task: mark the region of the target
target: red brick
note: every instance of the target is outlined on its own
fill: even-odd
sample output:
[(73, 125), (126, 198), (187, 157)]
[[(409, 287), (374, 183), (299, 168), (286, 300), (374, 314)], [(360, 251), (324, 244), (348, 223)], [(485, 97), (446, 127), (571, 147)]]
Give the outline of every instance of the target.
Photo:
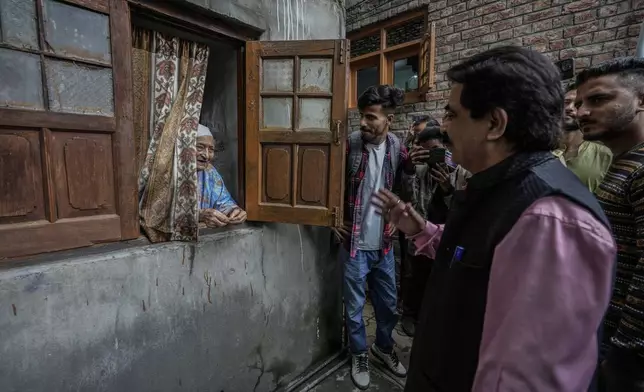
[(602, 18), (612, 16), (617, 14), (618, 12), (618, 6), (616, 5), (606, 5), (599, 8), (599, 16)]
[(479, 27), (469, 30), (467, 30), (462, 32), (462, 39), (465, 40), (487, 34), (490, 32), (490, 27), (489, 25), (485, 25), (480, 27)]
[(532, 24), (533, 30), (535, 32), (547, 30), (551, 30), (553, 27), (553, 20), (551, 19), (546, 19)]
[(637, 38), (628, 38), (624, 39), (610, 42), (603, 43), (603, 50), (608, 52), (611, 51), (627, 51), (631, 49), (636, 47), (637, 43)]
[(600, 29), (600, 25), (599, 21), (595, 21), (589, 23), (568, 27), (564, 29), (564, 37), (570, 37), (579, 35), (585, 33), (596, 31)]
[(495, 23), (491, 25), (491, 31), (494, 32), (504, 30), (520, 25), (522, 22), (522, 18), (520, 17), (516, 17), (514, 18), (500, 21)]
[(574, 15), (574, 23), (576, 24), (580, 24), (588, 22), (597, 19), (597, 12), (594, 8), (594, 10), (591, 10), (579, 12)]
[(605, 19), (605, 28), (612, 28), (628, 24), (629, 16), (628, 14), (620, 14), (622, 15), (618, 15)]
[(531, 36), (523, 37), (523, 41), (522, 42), (524, 46), (539, 45), (547, 45), (549, 40), (545, 37), (541, 35), (535, 35)]
[(472, 38), (467, 40), (466, 43), (466, 48), (475, 48), (480, 46), (481, 44), (481, 38), (479, 37), (475, 37), (477, 38)]
[(454, 25), (454, 31), (458, 32), (461, 31), (471, 28), (470, 23), (469, 21), (464, 21)]
[(452, 24), (464, 21), (472, 18), (474, 15), (473, 11), (469, 11), (463, 12), (455, 15), (449, 16), (447, 20), (448, 24)]
[(531, 22), (543, 19), (550, 18), (561, 15), (561, 7), (555, 7), (525, 15), (524, 16), (524, 22)]
[(553, 18), (553, 28), (557, 28), (565, 26), (572, 26), (574, 23), (574, 16), (572, 15), (566, 15), (559, 17)]
[(615, 39), (617, 31), (613, 29), (611, 30), (606, 30), (598, 31), (593, 33), (593, 42), (598, 43), (596, 42), (600, 42), (609, 41)]
[(552, 6), (552, 1), (550, 0), (538, 0), (533, 2), (534, 8), (535, 12), (536, 11), (548, 8)]
[(564, 6), (564, 12), (572, 12), (572, 13), (592, 8), (597, 7), (601, 4), (599, 0), (579, 0)]
[(466, 48), (466, 44), (465, 41), (462, 41), (454, 45), (454, 49), (455, 51), (459, 51), (464, 49)]
[(501, 10), (505, 9), (505, 1), (497, 1), (499, 2), (492, 3), (481, 7), (476, 9), (475, 14), (478, 16), (485, 15), (501, 11)]
[(440, 16), (444, 18), (445, 17), (452, 15), (454, 12), (454, 8), (452, 7), (444, 7), (440, 12)]
[(578, 46), (590, 44), (592, 41), (592, 33), (587, 33), (589, 34), (584, 34), (576, 36), (572, 38), (572, 42), (574, 46)]
[(461, 40), (461, 33), (453, 33), (455, 34), (451, 34), (445, 37), (445, 43), (449, 44), (457, 42)]
[(436, 66), (436, 71), (439, 72), (443, 72), (450, 68), (449, 63), (441, 63)]
[(513, 36), (516, 37), (520, 37), (532, 33), (532, 26), (530, 25), (523, 25), (521, 26), (515, 27), (513, 30)]
[(544, 33), (544, 34), (550, 41), (555, 40), (562, 39), (563, 35), (563, 31), (561, 30), (552, 30)]
[(519, 6), (513, 8), (515, 12), (516, 15), (521, 15), (531, 13), (533, 10), (533, 4), (529, 4), (531, 3)]
[(489, 24), (500, 20), (504, 20), (513, 17), (515, 14), (515, 9), (508, 9), (496, 13), (490, 14), (483, 16), (483, 24)]
[(499, 35), (499, 40), (504, 40), (512, 38), (513, 34), (513, 30), (511, 29), (507, 29), (509, 30), (505, 30), (498, 33)]
[(508, 7), (514, 7), (523, 4), (531, 2), (533, 0), (508, 0)]
[(597, 53), (601, 53), (602, 49), (602, 44), (591, 44), (593, 45), (582, 46), (566, 49), (560, 51), (560, 55), (561, 59), (573, 58), (576, 57), (589, 56)]
[(465, 3), (460, 3), (452, 7), (454, 10), (454, 12), (463, 12), (467, 10), (467, 4)]
[(590, 62), (591, 58), (589, 57), (582, 57), (574, 59), (575, 67), (577, 70), (581, 70), (586, 68), (590, 66)]
[(490, 33), (492, 34), (487, 34), (481, 37), (481, 41), (484, 43), (491, 43), (497, 41), (499, 38), (497, 33)]
[(571, 39), (569, 38), (565, 38), (567, 39), (563, 39), (551, 41), (549, 46), (550, 50), (560, 50), (565, 49), (571, 47)]
[(436, 10), (440, 10), (446, 7), (447, 5), (447, 1), (445, 0), (441, 0), (437, 1), (433, 1), (429, 2), (428, 7), (428, 12), (432, 12)]
[(603, 54), (594, 55), (592, 56), (591, 63), (593, 65), (606, 61), (613, 59), (614, 57), (612, 53), (601, 53)]
[(443, 45), (437, 47), (436, 50), (437, 55), (439, 55), (449, 53), (453, 51), (453, 45)]

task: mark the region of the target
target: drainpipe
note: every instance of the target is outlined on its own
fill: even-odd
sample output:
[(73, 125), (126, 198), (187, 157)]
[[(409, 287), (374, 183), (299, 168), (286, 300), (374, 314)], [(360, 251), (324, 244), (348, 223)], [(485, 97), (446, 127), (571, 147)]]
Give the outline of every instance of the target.
[(635, 54), (635, 57), (640, 58), (644, 58), (644, 20), (641, 25), (641, 27), (637, 46)]

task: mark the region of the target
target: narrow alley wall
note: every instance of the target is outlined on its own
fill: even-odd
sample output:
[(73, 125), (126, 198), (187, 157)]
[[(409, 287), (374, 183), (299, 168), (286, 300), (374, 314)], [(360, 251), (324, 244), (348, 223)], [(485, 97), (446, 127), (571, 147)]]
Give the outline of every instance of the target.
[[(429, 22), (436, 22), (436, 85), (429, 95), (429, 101), (405, 106), (399, 109), (392, 129), (399, 134), (408, 129), (413, 115), (425, 113), (440, 119), (449, 93), (449, 84), (445, 76), (445, 70), (468, 57), (496, 46), (513, 44), (532, 48), (544, 52), (553, 62), (573, 58), (577, 72), (588, 66), (611, 58), (634, 54), (641, 23), (644, 19), (644, 0), (536, 0), (395, 0), (391, 1), (373, 0), (347, 0), (347, 31), (351, 32), (413, 9), (425, 8), (429, 10)], [(350, 113), (350, 124), (353, 129), (358, 129), (358, 112), (353, 109)]]

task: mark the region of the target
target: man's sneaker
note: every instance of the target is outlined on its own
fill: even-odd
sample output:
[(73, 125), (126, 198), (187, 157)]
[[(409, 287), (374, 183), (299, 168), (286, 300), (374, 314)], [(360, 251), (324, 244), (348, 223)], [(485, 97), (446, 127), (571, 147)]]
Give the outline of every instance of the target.
[(352, 380), (356, 387), (362, 390), (369, 388), (370, 383), (369, 362), (369, 358), (367, 353), (357, 355), (353, 355), (352, 359), (351, 372), (351, 376)]
[(400, 377), (406, 377), (407, 371), (398, 358), (393, 348), (391, 353), (385, 353), (378, 348), (374, 343), (371, 348), (371, 351), (375, 357), (385, 364), (388, 369), (396, 375)]
[(404, 317), (401, 322), (402, 329), (405, 334), (410, 337), (414, 337), (415, 333), (415, 322), (413, 318), (409, 317)]

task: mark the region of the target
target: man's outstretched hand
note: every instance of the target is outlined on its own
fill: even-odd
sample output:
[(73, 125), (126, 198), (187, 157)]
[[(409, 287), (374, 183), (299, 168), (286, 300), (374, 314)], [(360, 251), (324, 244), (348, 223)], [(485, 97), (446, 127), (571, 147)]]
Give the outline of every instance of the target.
[(407, 203), (402, 202), (400, 198), (391, 192), (385, 189), (381, 189), (373, 194), (372, 199), (372, 203), (376, 208), (377, 213), (381, 214), (387, 222), (392, 224), (405, 234), (410, 235), (415, 235), (422, 231), (425, 226), (425, 219)]

